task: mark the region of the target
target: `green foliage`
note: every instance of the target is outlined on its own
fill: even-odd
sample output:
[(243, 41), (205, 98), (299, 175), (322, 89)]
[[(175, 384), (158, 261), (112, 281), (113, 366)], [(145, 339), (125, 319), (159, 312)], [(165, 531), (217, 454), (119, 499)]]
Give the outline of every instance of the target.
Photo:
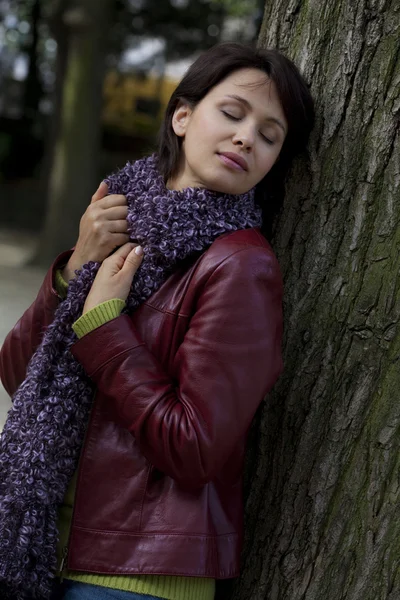
[(221, 2), (198, 0), (116, 0), (116, 23), (112, 33), (115, 48), (132, 45), (136, 38), (147, 36), (165, 39), (166, 45), (166, 51), (165, 56), (166, 60), (186, 57), (199, 50), (207, 48), (216, 43), (225, 17), (227, 13), (226, 8)]
[(247, 17), (256, 13), (257, 13), (261, 3), (257, 0), (209, 0), (210, 5), (214, 5), (221, 6), (225, 11), (228, 14), (235, 17)]

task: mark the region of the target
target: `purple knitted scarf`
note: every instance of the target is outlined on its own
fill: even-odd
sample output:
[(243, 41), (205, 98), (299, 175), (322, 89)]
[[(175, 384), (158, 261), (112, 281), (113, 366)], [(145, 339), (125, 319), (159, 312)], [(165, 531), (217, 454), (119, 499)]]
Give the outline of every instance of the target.
[[(15, 394), (0, 441), (0, 597), (18, 600), (49, 598), (56, 569), (57, 515), (68, 485), (77, 465), (94, 393), (93, 385), (71, 353), (70, 348), (76, 338), (71, 326), (81, 314), (84, 303), (98, 269), (99, 263), (87, 263), (70, 283), (66, 299), (60, 302), (51, 325), (46, 330), (41, 343), (29, 363), (25, 380)], [(182, 191), (167, 190), (157, 167), (157, 156), (152, 156), (129, 164), (107, 179), (110, 193), (126, 194), (129, 210), (127, 219), (131, 239), (139, 242), (144, 247), (144, 260), (133, 281), (125, 310), (132, 312), (159, 288), (181, 261), (207, 249), (216, 238), (223, 233), (261, 225), (261, 210), (255, 206), (253, 191), (240, 195), (225, 195), (199, 188), (188, 188)]]

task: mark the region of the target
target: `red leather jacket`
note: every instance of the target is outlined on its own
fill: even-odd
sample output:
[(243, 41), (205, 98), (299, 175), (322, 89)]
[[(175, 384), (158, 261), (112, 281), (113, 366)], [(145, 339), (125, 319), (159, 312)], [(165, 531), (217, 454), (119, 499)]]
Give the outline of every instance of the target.
[[(195, 262), (177, 271), (131, 316), (122, 315), (91, 332), (75, 343), (71, 351), (95, 383), (97, 391), (80, 463), (68, 562), (68, 569), (115, 574), (159, 574), (210, 577), (221, 579), (238, 576), (242, 532), (242, 472), (246, 435), (256, 409), (281, 372), (282, 284), (278, 263), (268, 243), (256, 228), (223, 235)], [(24, 377), (28, 361), (40, 341), (44, 329), (51, 321), (60, 299), (53, 287), (54, 271), (67, 255), (63, 255), (49, 271), (35, 301), (9, 334), (1, 350), (0, 371), (4, 386), (12, 396)]]

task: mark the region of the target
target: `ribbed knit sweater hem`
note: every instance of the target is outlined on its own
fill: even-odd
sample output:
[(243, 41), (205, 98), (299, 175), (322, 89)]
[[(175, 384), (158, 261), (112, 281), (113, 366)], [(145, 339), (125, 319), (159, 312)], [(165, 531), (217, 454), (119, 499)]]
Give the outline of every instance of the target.
[(215, 593), (215, 580), (211, 579), (192, 577), (182, 577), (155, 575), (125, 576), (102, 575), (73, 572), (67, 572), (66, 578), (76, 581), (124, 591), (134, 592), (138, 594), (145, 594), (169, 600), (213, 600)]

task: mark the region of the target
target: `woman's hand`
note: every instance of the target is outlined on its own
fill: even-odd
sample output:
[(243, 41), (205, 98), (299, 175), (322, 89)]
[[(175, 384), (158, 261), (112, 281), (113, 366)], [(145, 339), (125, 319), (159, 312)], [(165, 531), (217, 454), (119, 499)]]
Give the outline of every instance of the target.
[(126, 218), (128, 213), (126, 197), (122, 195), (108, 195), (108, 185), (103, 181), (93, 196), (90, 204), (80, 220), (79, 237), (75, 249), (62, 273), (63, 278), (68, 281), (75, 276), (75, 271), (81, 268), (83, 264), (92, 261), (102, 262), (116, 247), (121, 246), (129, 241)]
[(113, 254), (104, 260), (96, 276), (91, 289), (84, 305), (83, 314), (100, 304), (104, 302), (115, 298), (119, 298), (125, 301), (129, 293), (133, 278), (142, 262), (143, 256), (143, 251), (141, 247), (131, 243), (126, 243)]

